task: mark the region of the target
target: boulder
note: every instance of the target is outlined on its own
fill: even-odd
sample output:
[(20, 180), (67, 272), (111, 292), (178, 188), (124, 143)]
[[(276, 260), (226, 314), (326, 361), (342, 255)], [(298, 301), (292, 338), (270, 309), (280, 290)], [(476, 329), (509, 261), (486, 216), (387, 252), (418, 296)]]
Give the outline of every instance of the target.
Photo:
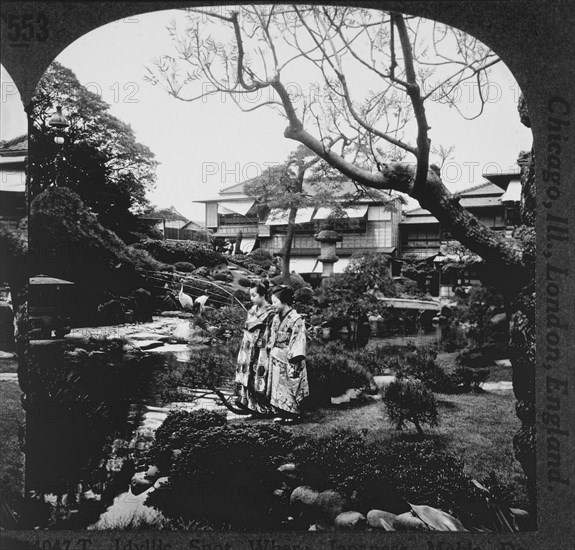
[(278, 472), (279, 472), (284, 480), (290, 483), (300, 483), (302, 479), (301, 474), (294, 463), (289, 463), (282, 465), (278, 468)]
[(157, 479), (154, 484), (154, 489), (161, 489), (166, 487), (166, 486), (169, 482), (169, 478), (166, 476)]
[(337, 515), (334, 520), (334, 524), (336, 529), (341, 530), (355, 531), (364, 530), (366, 526), (366, 517), (359, 512), (353, 511), (346, 511), (348, 512), (343, 512)]
[(144, 478), (145, 474), (144, 472), (139, 472), (134, 475), (130, 483), (130, 490), (133, 495), (137, 496), (144, 492), (152, 486), (152, 482)]
[(299, 486), (295, 489), (294, 489), (290, 496), (290, 504), (295, 507), (300, 509), (307, 508), (315, 506), (320, 493), (311, 487), (307, 486)]
[(320, 493), (317, 497), (315, 504), (318, 512), (322, 518), (332, 523), (336, 517), (343, 512), (344, 512), (347, 504), (345, 498), (340, 494), (333, 490), (327, 490)]
[(154, 465), (151, 465), (145, 473), (144, 477), (148, 480), (154, 480), (158, 478), (160, 474), (160, 471), (158, 467)]
[(375, 529), (381, 529), (387, 531), (395, 531), (393, 525), (397, 515), (381, 510), (373, 509), (368, 512), (367, 517), (367, 522), (369, 526)]
[(395, 517), (393, 524), (393, 528), (398, 531), (426, 531), (430, 530), (428, 526), (420, 519), (415, 516), (412, 512), (406, 512)]

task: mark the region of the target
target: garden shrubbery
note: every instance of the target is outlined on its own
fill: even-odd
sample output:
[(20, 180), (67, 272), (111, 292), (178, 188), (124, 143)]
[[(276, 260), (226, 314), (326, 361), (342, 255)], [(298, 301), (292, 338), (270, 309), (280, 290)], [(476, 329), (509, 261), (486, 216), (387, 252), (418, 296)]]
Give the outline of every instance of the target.
[(352, 352), (352, 357), (365, 368), (374, 376), (395, 372), (400, 369), (404, 362), (402, 357), (399, 353), (391, 351), (388, 347), (377, 346), (377, 347), (368, 349), (364, 348), (356, 350)]
[(471, 480), (464, 472), (464, 463), (459, 457), (441, 447), (441, 443), (433, 441), (414, 442), (401, 440), (391, 440), (384, 443), (369, 442), (360, 434), (347, 430), (340, 430), (329, 435), (298, 441), (294, 450), (295, 462), (303, 477), (303, 483), (319, 489), (334, 489), (346, 497), (353, 509), (365, 514), (372, 509), (386, 510), (398, 514), (411, 510), (407, 502), (415, 504), (426, 504), (448, 512), (463, 520), (470, 520), (473, 514), (469, 504), (476, 496)]
[(404, 378), (408, 377), (417, 379), (424, 383), (432, 391), (448, 393), (453, 390), (453, 383), (450, 377), (443, 368), (437, 362), (437, 351), (431, 348), (419, 348), (412, 345), (405, 357), (402, 365), (396, 371), (397, 378)]
[(424, 383), (416, 379), (403, 378), (395, 380), (386, 385), (382, 391), (382, 398), (387, 410), (388, 415), (392, 423), (394, 423), (397, 429), (403, 429), (406, 422), (410, 422), (414, 424), (419, 434), (423, 434), (422, 424), (428, 424), (433, 427), (438, 425), (438, 415), (437, 404), (433, 392), (424, 385)]
[(268, 529), (277, 527), (277, 517), (270, 513), (274, 503), (273, 491), (278, 482), (277, 468), (286, 461), (286, 457), (292, 447), (292, 435), (282, 427), (272, 424), (223, 424), (219, 418), (196, 412), (181, 412), (171, 416), (165, 430), (160, 431), (160, 442), (156, 441), (150, 452), (151, 456), (170, 457), (169, 471), (161, 473), (169, 476), (169, 483), (149, 496), (147, 504), (157, 508), (168, 517), (181, 517), (185, 519), (205, 519), (215, 526), (227, 525), (241, 530)]
[(341, 395), (351, 388), (363, 388), (370, 385), (371, 376), (362, 366), (351, 360), (342, 350), (341, 346), (333, 344), (324, 346), (310, 347), (306, 361), (310, 388), (309, 405), (316, 405), (329, 404), (330, 398)]
[(165, 240), (147, 239), (134, 245), (135, 248), (139, 248), (147, 251), (158, 261), (169, 264), (174, 264), (177, 262), (188, 262), (198, 266), (203, 266), (212, 267), (226, 261), (223, 255), (215, 251), (207, 244), (194, 241), (182, 240)]
[(174, 263), (174, 267), (177, 271), (190, 273), (194, 271), (196, 268), (192, 263), (185, 261), (179, 261)]

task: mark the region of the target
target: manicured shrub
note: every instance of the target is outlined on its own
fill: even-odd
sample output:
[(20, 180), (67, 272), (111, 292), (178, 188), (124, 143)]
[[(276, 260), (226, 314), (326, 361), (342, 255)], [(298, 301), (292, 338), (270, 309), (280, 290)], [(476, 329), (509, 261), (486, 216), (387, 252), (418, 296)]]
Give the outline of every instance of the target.
[(309, 404), (314, 405), (329, 404), (329, 398), (339, 396), (351, 388), (362, 388), (370, 385), (370, 377), (368, 372), (360, 365), (352, 361), (341, 352), (341, 346), (319, 346), (317, 347), (310, 347), (306, 361), (310, 388), (310, 395)]
[(251, 282), (248, 278), (244, 277), (240, 277), (238, 280), (238, 284), (243, 287), (248, 288), (251, 286)]
[(274, 507), (274, 490), (278, 482), (277, 468), (285, 461), (292, 447), (292, 435), (282, 427), (272, 424), (224, 424), (189, 431), (182, 447), (180, 441), (172, 449), (179, 450), (172, 462), (169, 472), (169, 483), (165, 488), (152, 492), (146, 504), (156, 507), (167, 517), (181, 517), (185, 519), (205, 519), (216, 525), (228, 525), (235, 529), (248, 530), (278, 528), (279, 518), (269, 511)]
[(464, 472), (464, 462), (459, 456), (443, 448), (440, 440), (413, 441), (397, 440), (383, 446), (382, 474), (405, 499), (414, 504), (424, 504), (435, 507), (452, 514), (463, 522), (472, 518), (474, 513), (472, 503), (477, 496), (470, 479)]
[(403, 356), (396, 352), (391, 351), (385, 347), (380, 346), (370, 349), (362, 349), (354, 350), (350, 355), (373, 375), (378, 375), (387, 374), (401, 370), (403, 363)]
[(133, 246), (147, 251), (157, 260), (165, 263), (172, 264), (179, 262), (188, 262), (198, 266), (203, 266), (212, 267), (218, 264), (227, 262), (222, 254), (216, 252), (206, 243), (184, 240), (180, 241), (176, 240), (165, 240), (147, 239)]
[(270, 251), (259, 248), (251, 252), (248, 256), (249, 262), (267, 270), (273, 265), (273, 256)]
[(224, 425), (226, 421), (225, 413), (200, 409), (196, 411), (171, 411), (162, 424), (155, 432), (155, 440), (148, 453), (149, 463), (157, 466), (163, 475), (168, 471), (172, 464), (174, 452), (182, 449), (187, 443), (190, 438), (195, 436), (196, 431)]
[(481, 391), (481, 385), (488, 379), (490, 372), (489, 368), (472, 368), (463, 366), (459, 366), (451, 376), (452, 384), (465, 392), (475, 391), (476, 392)]
[(299, 440), (294, 448), (294, 460), (303, 477), (303, 483), (319, 490), (333, 489), (345, 496), (352, 508), (365, 514), (372, 509), (382, 509), (398, 514), (409, 511), (408, 502), (415, 504), (426, 504), (446, 511), (463, 520), (468, 520), (473, 517), (473, 506), (476, 495), (470, 479), (464, 472), (464, 463), (458, 456), (444, 449), (438, 441), (420, 441), (388, 440), (384, 442), (370, 442), (361, 434), (348, 430), (338, 430), (327, 435)]
[(303, 477), (304, 484), (312, 486), (318, 490), (333, 489), (349, 498), (358, 487), (379, 477), (381, 472), (382, 450), (374, 444), (368, 444), (362, 434), (348, 429), (341, 429), (327, 435), (299, 440), (294, 450), (295, 462)]
[(196, 268), (193, 263), (182, 261), (178, 262), (174, 262), (174, 268), (178, 271), (189, 273), (193, 272)]
[(424, 433), (421, 424), (427, 424), (433, 427), (438, 425), (438, 413), (436, 400), (432, 392), (420, 380), (405, 378), (392, 381), (382, 389), (382, 396), (390, 421), (395, 424), (397, 429), (403, 429), (407, 421), (413, 423), (420, 434)]
[(398, 378), (408, 377), (417, 379), (424, 383), (428, 388), (434, 391), (447, 393), (453, 390), (450, 378), (443, 368), (436, 362), (437, 352), (431, 348), (419, 348), (411, 345), (410, 351), (406, 354), (402, 365), (396, 371)]
[(223, 271), (221, 272), (215, 273), (213, 276), (214, 280), (226, 282), (232, 282), (233, 280), (233, 275), (229, 272)]

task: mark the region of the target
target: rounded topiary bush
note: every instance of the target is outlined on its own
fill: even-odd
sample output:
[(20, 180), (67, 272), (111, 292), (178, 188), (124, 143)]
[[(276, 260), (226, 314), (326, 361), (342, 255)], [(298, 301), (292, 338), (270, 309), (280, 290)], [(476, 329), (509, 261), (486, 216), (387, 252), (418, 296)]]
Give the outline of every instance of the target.
[(396, 375), (400, 378), (408, 377), (420, 380), (431, 390), (446, 393), (452, 390), (452, 386), (451, 379), (442, 366), (437, 363), (437, 351), (431, 348), (420, 348), (412, 346), (400, 366), (396, 370)]
[(239, 277), (238, 280), (238, 284), (243, 287), (248, 288), (251, 286), (251, 282), (248, 278), (244, 277)]
[(437, 403), (433, 393), (420, 380), (405, 378), (392, 381), (383, 388), (382, 393), (382, 398), (391, 422), (394, 423), (397, 429), (403, 429), (407, 421), (413, 423), (420, 434), (424, 433), (421, 424), (427, 424), (433, 427), (438, 425), (438, 414)]
[(360, 365), (352, 361), (336, 346), (318, 346), (309, 350), (306, 362), (307, 366), (310, 389), (309, 403), (315, 405), (328, 404), (331, 397), (339, 396), (352, 388), (363, 388), (370, 385), (371, 378), (368, 372)]
[(174, 263), (174, 267), (177, 271), (189, 273), (193, 272), (196, 268), (193, 264), (189, 262), (185, 262), (181, 261), (182, 262), (178, 262)]
[(196, 241), (180, 240), (169, 240), (147, 239), (134, 245), (135, 248), (139, 248), (147, 251), (157, 260), (164, 263), (173, 264), (177, 262), (188, 262), (198, 266), (212, 267), (222, 263), (226, 263), (225, 257), (221, 254), (214, 251), (210, 245)]
[(186, 430), (186, 439), (183, 446), (179, 437), (173, 446), (178, 448), (168, 473), (169, 481), (165, 487), (150, 494), (147, 504), (157, 508), (168, 517), (180, 517), (190, 520), (204, 519), (216, 526), (228, 525), (236, 529), (249, 530), (278, 528), (280, 518), (271, 512), (274, 506), (274, 490), (278, 484), (278, 467), (285, 462), (292, 447), (292, 435), (280, 426), (272, 424), (221, 424), (197, 429), (194, 422), (194, 427)]

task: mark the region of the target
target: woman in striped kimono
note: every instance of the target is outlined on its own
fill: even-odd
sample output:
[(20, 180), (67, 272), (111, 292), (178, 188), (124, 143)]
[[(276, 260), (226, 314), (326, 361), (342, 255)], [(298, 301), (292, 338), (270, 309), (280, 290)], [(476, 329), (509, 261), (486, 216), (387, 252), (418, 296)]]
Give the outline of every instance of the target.
[(299, 420), (301, 412), (301, 402), (309, 393), (309, 388), (305, 361), (306, 349), (306, 331), (304, 321), (292, 307), (293, 299), (293, 291), (288, 287), (279, 287), (272, 293), (272, 304), (276, 313), (272, 322), (268, 344), (269, 358), (269, 374), (268, 383), (270, 404), (277, 415), (276, 421), (291, 424), (295, 423)]
[(271, 412), (267, 398), (268, 391), (266, 386), (268, 361), (265, 346), (267, 336), (274, 312), (273, 307), (265, 300), (268, 288), (265, 282), (256, 282), (251, 285), (250, 292), (250, 298), (253, 305), (248, 312), (244, 328), (244, 334), (238, 355), (235, 379), (236, 383), (236, 395), (235, 402), (238, 408), (250, 413), (254, 416), (269, 416)]

